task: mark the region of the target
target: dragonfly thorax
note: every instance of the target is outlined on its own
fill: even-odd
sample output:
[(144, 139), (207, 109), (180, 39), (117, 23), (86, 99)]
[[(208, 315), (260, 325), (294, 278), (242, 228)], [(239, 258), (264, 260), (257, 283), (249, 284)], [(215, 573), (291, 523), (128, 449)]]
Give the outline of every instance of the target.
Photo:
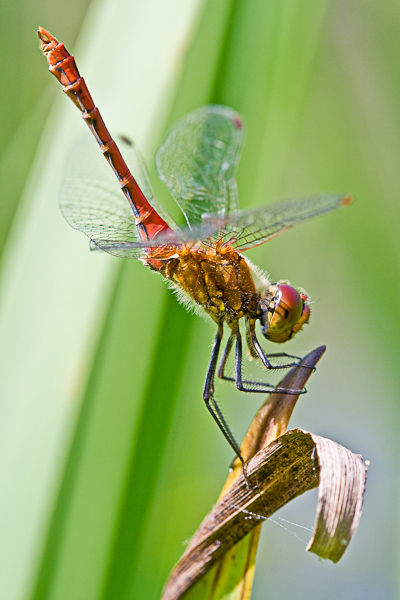
[(310, 319), (310, 309), (307, 303), (307, 296), (303, 290), (298, 291), (287, 283), (281, 282), (271, 284), (262, 294), (259, 306), (261, 314), (259, 318), (262, 326), (262, 334), (269, 340), (278, 343), (282, 343), (291, 339), (302, 327)]
[(229, 324), (243, 317), (256, 318), (260, 297), (255, 285), (252, 272), (246, 260), (238, 253), (228, 247), (221, 249), (217, 247), (185, 247), (178, 252), (178, 257), (165, 262), (159, 270), (164, 277), (172, 282), (176, 288), (187, 295), (209, 315), (217, 323), (225, 322)]

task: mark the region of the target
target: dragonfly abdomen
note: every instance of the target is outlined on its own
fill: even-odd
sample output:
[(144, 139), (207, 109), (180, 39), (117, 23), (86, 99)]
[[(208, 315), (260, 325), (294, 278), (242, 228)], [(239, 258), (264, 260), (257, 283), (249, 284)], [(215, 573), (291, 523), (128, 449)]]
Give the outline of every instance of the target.
[(41, 44), (41, 49), (47, 59), (50, 71), (61, 84), (65, 93), (80, 110), (85, 121), (99, 145), (102, 152), (118, 179), (122, 190), (130, 204), (135, 218), (138, 234), (143, 242), (154, 239), (159, 235), (171, 230), (168, 225), (149, 203), (125, 162), (116, 143), (110, 134), (98, 109), (95, 105), (83, 77), (80, 75), (73, 56), (69, 53), (63, 44), (43, 28), (39, 26), (38, 33)]

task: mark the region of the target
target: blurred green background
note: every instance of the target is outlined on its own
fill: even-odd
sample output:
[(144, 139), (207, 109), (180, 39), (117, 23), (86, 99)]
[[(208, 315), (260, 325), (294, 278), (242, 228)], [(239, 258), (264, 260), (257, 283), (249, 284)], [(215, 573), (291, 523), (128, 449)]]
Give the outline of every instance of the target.
[[(307, 493), (264, 526), (252, 598), (393, 599), (399, 597), (399, 475), (398, 470), (399, 308), (400, 159), (399, 106), (400, 4), (392, 1), (296, 0), (163, 0), (44, 1), (7, 3), (1, 2), (0, 60), (3, 89), (1, 101), (0, 224), (1, 271), (0, 296), (0, 600), (157, 599), (168, 574), (223, 485), (232, 453), (203, 406), (201, 395), (214, 329), (206, 322), (185, 312), (162, 281), (138, 263), (89, 253), (87, 239), (67, 226), (58, 210), (58, 197), (68, 146), (86, 127), (51, 75), (38, 48), (35, 29), (44, 25), (73, 52), (109, 127), (136, 138), (150, 166), (154, 152), (172, 121), (206, 102), (224, 103), (237, 109), (247, 120), (248, 134), (238, 174), (241, 207), (257, 206), (282, 198), (333, 192), (352, 192), (357, 200), (350, 208), (306, 224), (246, 254), (275, 279), (285, 278), (305, 288), (314, 300), (312, 324), (286, 350), (301, 356), (322, 343), (329, 348), (292, 418), (292, 424), (333, 439), (371, 460), (364, 512), (358, 532), (339, 565), (323, 563), (303, 551), (311, 533), (288, 524), (284, 519), (312, 529), (317, 493)], [(239, 439), (261, 401), (220, 383), (216, 396)], [(159, 196), (178, 219), (178, 211), (159, 183), (153, 181)]]

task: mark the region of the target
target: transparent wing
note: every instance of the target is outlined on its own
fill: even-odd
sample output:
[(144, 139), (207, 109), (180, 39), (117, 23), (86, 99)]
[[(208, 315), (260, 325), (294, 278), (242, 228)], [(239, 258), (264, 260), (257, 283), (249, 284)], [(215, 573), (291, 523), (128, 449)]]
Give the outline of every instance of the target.
[(218, 238), (222, 227), (225, 225), (225, 219), (219, 218), (214, 221), (206, 222), (199, 226), (192, 228), (186, 227), (180, 228), (175, 231), (171, 230), (145, 242), (140, 241), (122, 242), (107, 240), (91, 239), (96, 248), (103, 250), (117, 256), (126, 257), (128, 253), (134, 254), (133, 258), (141, 258), (148, 257), (148, 251), (151, 249), (155, 251), (151, 256), (161, 260), (170, 258), (181, 247), (187, 244), (190, 245), (203, 243), (207, 245), (213, 245), (213, 238)]
[(266, 242), (277, 235), (302, 222), (345, 206), (353, 202), (350, 195), (324, 195), (301, 199), (287, 200), (255, 210), (241, 212), (227, 219), (218, 233), (213, 234), (213, 240), (226, 245), (230, 245), (239, 252), (257, 246)]
[(217, 214), (222, 217), (238, 210), (238, 199), (235, 175), (244, 135), (244, 125), (239, 115), (231, 109), (223, 106), (209, 105), (196, 110), (182, 119), (171, 129), (156, 155), (156, 167), (161, 180), (165, 183), (184, 214), (190, 228), (202, 222), (204, 214)]
[[(224, 217), (217, 215), (206, 215), (203, 219), (202, 224), (191, 228), (187, 227), (165, 234), (147, 242), (135, 242), (129, 245), (130, 249), (148, 248), (159, 249), (161, 259), (165, 248), (165, 257), (171, 257), (171, 248), (178, 248), (184, 244), (201, 243), (206, 246), (230, 246), (238, 251), (243, 251), (262, 244), (300, 223), (318, 216), (348, 205), (352, 202), (352, 197), (348, 195), (325, 195), (315, 197), (287, 200), (258, 209), (239, 212)], [(118, 251), (118, 247), (114, 246), (114, 252)]]
[[(142, 247), (131, 246), (131, 244), (140, 241), (135, 224), (135, 220), (129, 204), (118, 184), (118, 180), (91, 136), (87, 135), (78, 140), (71, 149), (67, 165), (65, 180), (61, 192), (60, 204), (63, 215), (72, 227), (85, 233), (97, 247), (111, 254), (128, 258), (142, 258), (145, 254)], [(131, 171), (149, 202), (158, 210), (159, 206), (155, 199), (144, 162), (134, 144), (126, 138), (117, 138), (116, 141)], [(163, 210), (163, 216), (171, 227), (177, 227)]]

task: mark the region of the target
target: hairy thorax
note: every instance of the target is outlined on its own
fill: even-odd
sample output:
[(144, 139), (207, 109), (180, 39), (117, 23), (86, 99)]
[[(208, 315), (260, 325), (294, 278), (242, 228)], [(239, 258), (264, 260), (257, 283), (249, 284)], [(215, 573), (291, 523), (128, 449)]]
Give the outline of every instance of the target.
[(244, 316), (255, 317), (259, 300), (259, 294), (256, 289), (251, 271), (245, 259), (238, 253), (231, 248), (194, 248), (184, 247), (176, 254), (157, 268), (163, 276), (188, 295), (196, 304), (201, 306), (217, 323), (225, 321), (229, 323)]

